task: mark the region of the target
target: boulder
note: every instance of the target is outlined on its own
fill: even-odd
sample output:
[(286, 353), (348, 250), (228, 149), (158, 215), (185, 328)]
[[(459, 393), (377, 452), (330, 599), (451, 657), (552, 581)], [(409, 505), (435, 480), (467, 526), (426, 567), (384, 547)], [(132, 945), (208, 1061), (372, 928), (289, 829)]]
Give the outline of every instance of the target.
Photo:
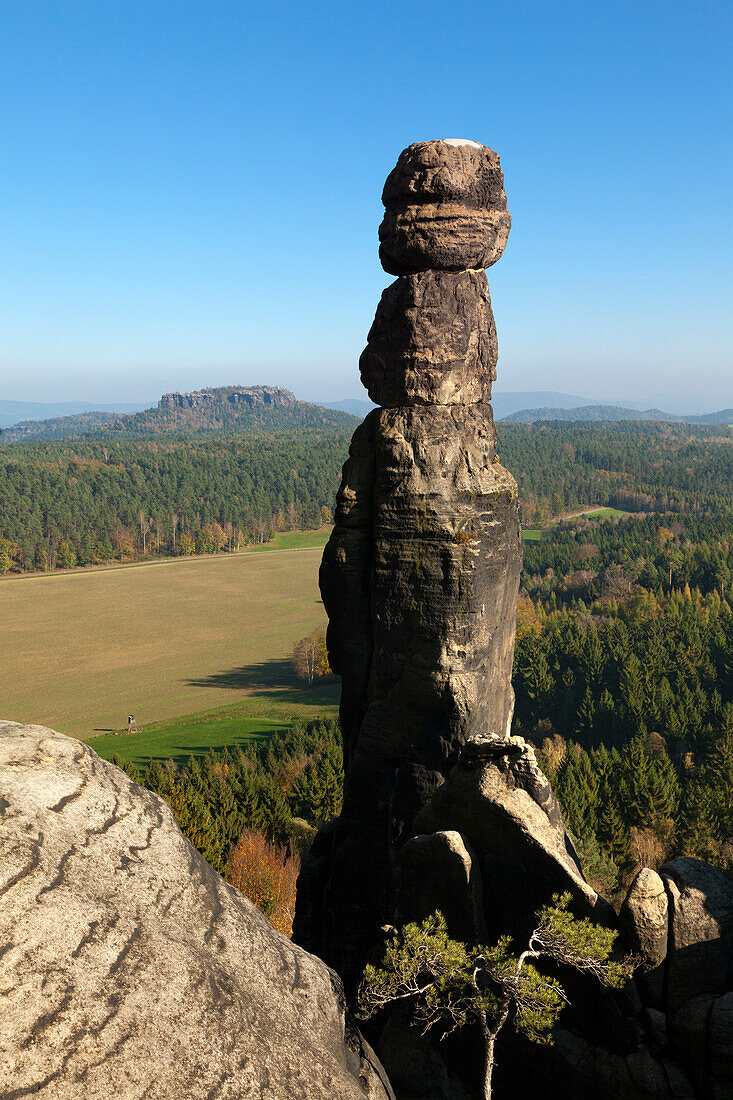
[(452, 831), (415, 836), (403, 846), (398, 855), (399, 869), (399, 886), (397, 900), (396, 922), (399, 927), (411, 922), (421, 922), (438, 910), (445, 916), (449, 935), (454, 939), (470, 944), (485, 943), (487, 938), (484, 917), (480, 866), (476, 864), (474, 855), (459, 832)]
[(0, 722), (0, 870), (3, 1018), (0, 1034), (1, 1095), (9, 1100), (31, 1095), (47, 1100), (142, 1100), (153, 1095), (159, 1100), (240, 1100), (245, 1097), (385, 1100), (393, 1095), (377, 1059), (346, 1018), (339, 979), (324, 964), (283, 937), (251, 903), (219, 877), (181, 834), (166, 803), (140, 787), (84, 744), (43, 727)]
[(649, 868), (642, 868), (632, 882), (620, 912), (620, 925), (630, 951), (644, 959), (636, 975), (644, 1001), (653, 1006), (660, 1006), (663, 999), (664, 965), (668, 944), (668, 901), (664, 883), (658, 873)]
[(491, 396), (491, 383), (495, 379), (498, 354), (496, 332), (485, 272), (472, 270), (455, 273), (428, 271), (399, 278), (383, 292), (360, 362), (361, 378), (373, 402), (386, 407), (420, 404), (449, 405), (487, 403)]
[(476, 736), (466, 744), (446, 783), (437, 789), (430, 804), (416, 820), (416, 827), (425, 832), (435, 829), (457, 829), (475, 851), (483, 869), (486, 917), (491, 936), (510, 933), (522, 944), (531, 931), (536, 911), (556, 893), (568, 891), (572, 896), (572, 906), (577, 916), (591, 916), (612, 926), (615, 922), (613, 910), (587, 883), (549, 783), (537, 765), (532, 747), (520, 737)]
[(499, 259), (505, 247), (511, 224), (498, 154), (480, 143), (453, 139), (414, 143), (402, 152), (384, 187), (383, 198), (385, 213), (379, 232), (381, 262), (387, 272), (398, 275), (428, 270), (453, 271), (487, 268)]
[(679, 858), (665, 864), (661, 869), (669, 903), (669, 937), (666, 982), (667, 1008), (672, 1012), (685, 1001), (704, 995), (717, 995), (733, 990), (733, 880), (699, 859)]

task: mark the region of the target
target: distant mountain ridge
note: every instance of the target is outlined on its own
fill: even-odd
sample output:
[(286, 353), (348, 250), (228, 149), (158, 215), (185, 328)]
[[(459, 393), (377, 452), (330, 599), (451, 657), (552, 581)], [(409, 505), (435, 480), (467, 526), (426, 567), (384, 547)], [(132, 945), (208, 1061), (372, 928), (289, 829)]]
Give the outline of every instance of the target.
[[(156, 406), (114, 405), (96, 409), (83, 403), (52, 404), (0, 401), (0, 428), (6, 427), (0, 438), (4, 444), (27, 440), (51, 440), (79, 436), (96, 437), (112, 435), (131, 437), (173, 433), (188, 434), (342, 428), (354, 427), (354, 418), (363, 419), (374, 406), (366, 399), (351, 398), (319, 404), (298, 400), (292, 392), (279, 386), (230, 386), (163, 394)], [(499, 392), (492, 396), (495, 419), (499, 421), (532, 423), (541, 420), (578, 421), (661, 421), (715, 425), (733, 422), (733, 408), (698, 415), (668, 412), (655, 408), (642, 408), (641, 401), (616, 405), (555, 391)], [(39, 413), (45, 410), (59, 411), (62, 415), (41, 418)], [(12, 421), (12, 413), (25, 413), (25, 419)]]
[(147, 405), (143, 403), (110, 403), (100, 402), (96, 404), (84, 401), (48, 403), (6, 400), (0, 400), (0, 429), (22, 422), (66, 418), (73, 415), (104, 412), (116, 416), (145, 409)]
[(162, 395), (156, 407), (122, 415), (98, 411), (40, 421), (23, 421), (5, 430), (0, 438), (3, 443), (15, 443), (29, 440), (51, 440), (83, 435), (88, 437), (113, 436), (132, 438), (162, 434), (195, 435), (226, 432), (247, 433), (258, 431), (354, 429), (355, 418), (346, 412), (299, 401), (291, 391), (278, 387), (262, 386), (226, 386), (185, 393), (169, 393)]
[(371, 401), (364, 399), (351, 398), (342, 400), (337, 402), (319, 402), (324, 407), (344, 411), (363, 419), (376, 407)]
[(702, 415), (686, 415), (669, 413), (656, 409), (637, 410), (624, 407), (599, 404), (592, 404), (584, 406), (569, 408), (552, 407), (525, 409), (504, 415), (501, 419), (505, 422), (532, 423), (543, 420), (568, 421), (647, 421), (704, 424), (712, 425), (733, 423), (733, 408), (726, 409)]

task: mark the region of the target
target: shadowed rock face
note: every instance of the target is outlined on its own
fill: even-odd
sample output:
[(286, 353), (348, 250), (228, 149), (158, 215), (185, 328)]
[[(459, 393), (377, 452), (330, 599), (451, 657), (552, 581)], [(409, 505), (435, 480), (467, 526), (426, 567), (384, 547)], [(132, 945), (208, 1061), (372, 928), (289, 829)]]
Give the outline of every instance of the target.
[(46, 1100), (209, 1100), (239, 1100), (244, 1097), (386, 1100), (393, 1095), (374, 1055), (345, 1018), (340, 982), (323, 963), (291, 943), (242, 895), (226, 884), (182, 836), (165, 801), (142, 789), (83, 744), (42, 727), (0, 722), (0, 947), (3, 999), (0, 1035), (0, 1095), (11, 1099), (34, 1095)]
[(334, 531), (324, 554), (319, 583), (329, 618), (328, 647), (332, 668), (342, 676), (341, 716), (347, 769), (342, 817), (322, 838), (299, 886), (294, 936), (337, 968), (352, 990), (385, 922), (392, 919), (396, 898), (396, 854), (415, 833), (415, 818), (450, 773), (466, 740), (483, 732), (507, 733), (513, 709), (511, 678), (521, 545), (515, 480), (498, 462), (490, 396), (497, 363), (496, 334), (484, 268), (501, 256), (510, 225), (498, 155), (476, 143), (434, 141), (409, 146), (385, 184), (380, 256), (385, 269), (400, 276), (383, 294), (360, 364), (364, 382), (378, 407), (355, 432), (338, 496)]

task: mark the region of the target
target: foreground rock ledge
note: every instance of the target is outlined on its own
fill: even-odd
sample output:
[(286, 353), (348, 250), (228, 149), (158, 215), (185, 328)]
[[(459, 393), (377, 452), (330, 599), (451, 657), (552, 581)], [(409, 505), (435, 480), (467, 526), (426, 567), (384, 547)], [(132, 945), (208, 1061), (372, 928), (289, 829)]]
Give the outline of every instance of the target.
[(0, 1035), (0, 1097), (10, 1100), (32, 1095), (48, 1100), (155, 1098), (159, 1100), (321, 1098), (332, 1100), (385, 1100), (393, 1095), (372, 1052), (345, 1019), (339, 979), (321, 962), (280, 935), (250, 902), (226, 884), (183, 837), (166, 803), (140, 787), (82, 743), (45, 728), (0, 721), (0, 976), (3, 1002)]

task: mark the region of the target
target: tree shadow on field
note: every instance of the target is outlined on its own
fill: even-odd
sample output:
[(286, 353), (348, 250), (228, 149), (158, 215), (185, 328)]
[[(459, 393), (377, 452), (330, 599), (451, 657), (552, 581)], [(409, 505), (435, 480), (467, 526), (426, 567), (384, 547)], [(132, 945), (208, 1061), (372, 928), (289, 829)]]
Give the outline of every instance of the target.
[(305, 703), (311, 705), (337, 705), (340, 683), (333, 675), (324, 680), (320, 680), (309, 686), (296, 678), (290, 658), (267, 660), (245, 666), (228, 669), (199, 678), (185, 680), (186, 685), (193, 687), (232, 689), (241, 691), (251, 698), (268, 696), (283, 703)]
[(251, 694), (256, 694), (262, 690), (270, 690), (274, 687), (289, 686), (297, 686), (298, 682), (292, 668), (292, 662), (288, 658), (270, 659), (245, 666), (236, 667), (202, 677), (185, 680), (188, 686), (208, 688), (214, 687), (246, 690)]

